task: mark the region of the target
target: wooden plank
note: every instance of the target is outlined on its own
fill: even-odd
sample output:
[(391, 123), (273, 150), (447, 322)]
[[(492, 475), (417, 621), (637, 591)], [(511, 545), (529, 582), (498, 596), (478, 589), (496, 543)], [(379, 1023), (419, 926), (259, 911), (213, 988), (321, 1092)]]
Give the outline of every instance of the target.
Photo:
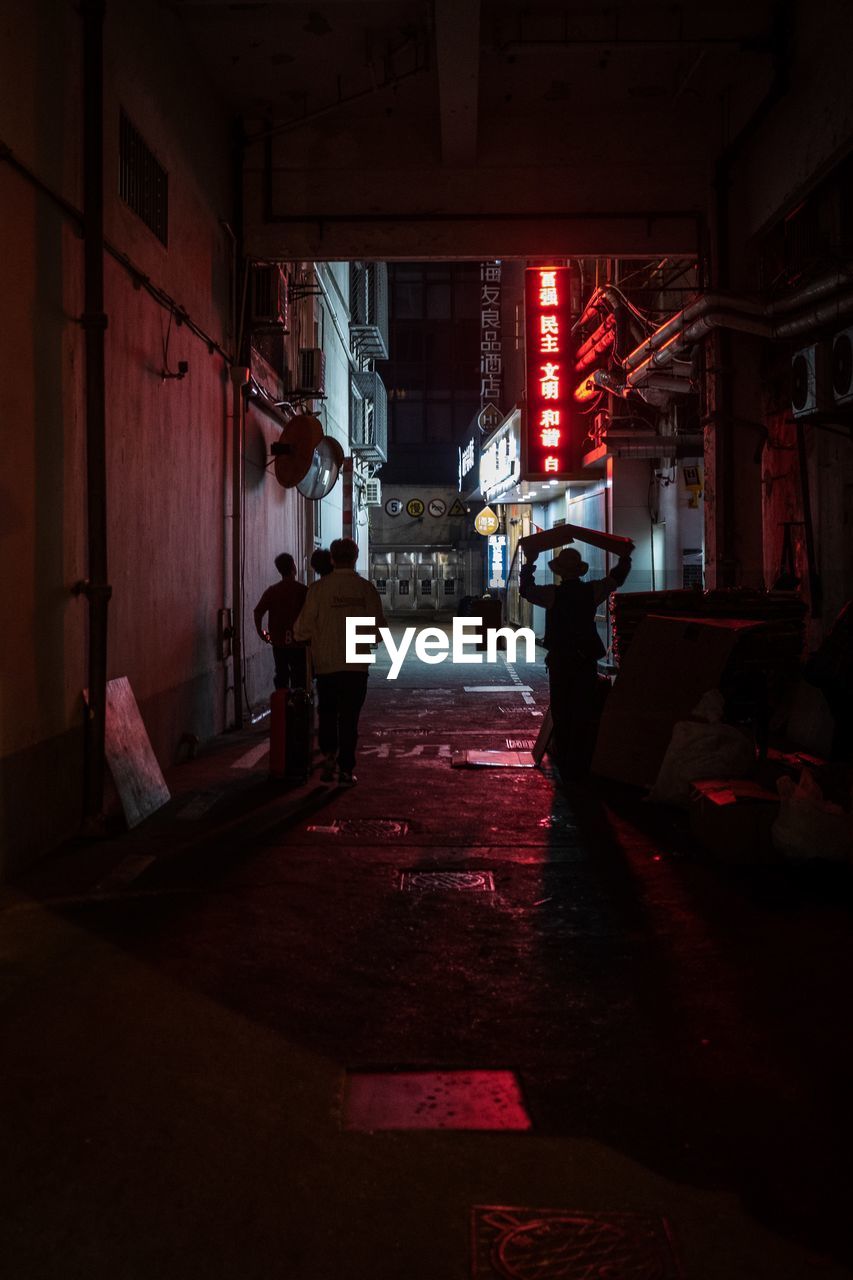
[(588, 529), (568, 523), (539, 533), (527, 535), (519, 540), (519, 545), (523, 551), (527, 560), (535, 559), (541, 552), (559, 547), (574, 542), (580, 542), (597, 547), (617, 556), (630, 555), (634, 549), (634, 541), (621, 536)]
[(535, 743), (532, 750), (532, 755), (537, 767), (541, 762), (544, 755), (550, 744), (553, 733), (553, 722), (550, 705), (549, 705), (545, 714)]
[(133, 828), (170, 800), (170, 793), (152, 748), (129, 681), (125, 676), (107, 682), (105, 746), (107, 761), (121, 801), (128, 827)]

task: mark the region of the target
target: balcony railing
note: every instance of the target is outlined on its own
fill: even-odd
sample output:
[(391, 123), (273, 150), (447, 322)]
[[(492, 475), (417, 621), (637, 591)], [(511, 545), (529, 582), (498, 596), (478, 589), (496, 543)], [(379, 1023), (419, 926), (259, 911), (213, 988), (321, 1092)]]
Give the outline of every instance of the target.
[(372, 359), (388, 359), (388, 282), (387, 263), (354, 263), (351, 270), (350, 333), (352, 349), (358, 356)]
[(380, 463), (387, 461), (387, 394), (385, 386), (377, 373), (364, 371), (352, 373), (350, 436), (351, 450), (371, 462)]

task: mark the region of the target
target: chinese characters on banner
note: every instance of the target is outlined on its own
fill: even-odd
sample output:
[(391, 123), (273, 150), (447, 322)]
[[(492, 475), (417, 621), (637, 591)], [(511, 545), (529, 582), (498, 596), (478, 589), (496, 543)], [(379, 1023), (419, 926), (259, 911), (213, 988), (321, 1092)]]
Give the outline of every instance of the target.
[(481, 262), (480, 275), (480, 326), (481, 330), (480, 351), (480, 392), (481, 410), (491, 403), (497, 409), (501, 409), (503, 370), (501, 320), (501, 262)]
[(572, 402), (574, 351), (571, 327), (571, 269), (567, 267), (538, 267), (525, 270), (526, 344), (527, 375), (526, 478), (556, 479), (580, 467), (578, 430)]
[(488, 589), (506, 589), (507, 583), (507, 540), (505, 534), (493, 534), (488, 537)]

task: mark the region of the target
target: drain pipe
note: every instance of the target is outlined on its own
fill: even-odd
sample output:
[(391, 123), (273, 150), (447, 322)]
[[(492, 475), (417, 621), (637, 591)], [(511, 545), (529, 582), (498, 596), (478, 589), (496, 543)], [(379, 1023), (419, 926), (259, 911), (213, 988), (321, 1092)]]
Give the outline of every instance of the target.
[(85, 334), (88, 579), (75, 588), (87, 596), (89, 621), (88, 690), (84, 753), (84, 824), (96, 829), (102, 816), (104, 796), (108, 613), (111, 588), (107, 580), (107, 523), (105, 338), (107, 319), (104, 309), (103, 158), (103, 0), (84, 0), (82, 7), (83, 30), (84, 188), (84, 311), (81, 322)]
[(234, 703), (234, 728), (238, 730), (244, 728), (243, 673), (243, 611), (244, 607), (242, 573), (243, 563), (243, 507), (245, 412), (243, 389), (250, 381), (250, 368), (234, 364), (230, 371), (232, 383), (232, 643), (232, 656)]
[[(791, 34), (793, 23), (793, 0), (778, 0), (773, 8), (770, 40), (773, 63), (773, 77), (768, 90), (740, 130), (720, 154), (715, 167), (714, 187), (716, 254), (715, 284), (719, 289), (729, 289), (731, 281), (730, 188), (734, 165), (746, 142), (754, 136), (788, 91), (789, 81)], [(736, 541), (735, 488), (736, 470), (732, 419), (735, 407), (732, 373), (733, 349), (731, 333), (723, 327), (720, 333), (714, 361), (716, 384), (715, 407), (721, 411), (721, 420), (715, 430), (716, 449), (722, 454), (715, 484), (718, 508), (717, 530), (718, 564), (721, 577), (714, 585), (726, 587), (735, 586), (737, 573)]]

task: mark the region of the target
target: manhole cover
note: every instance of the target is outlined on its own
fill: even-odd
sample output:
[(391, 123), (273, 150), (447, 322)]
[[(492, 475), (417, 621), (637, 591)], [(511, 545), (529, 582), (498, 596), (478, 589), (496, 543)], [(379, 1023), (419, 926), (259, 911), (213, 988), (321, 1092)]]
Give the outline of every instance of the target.
[(410, 825), (405, 821), (378, 819), (336, 819), (332, 824), (319, 824), (307, 826), (306, 830), (312, 833), (337, 836), (376, 836), (384, 838), (391, 838), (406, 835)]
[(535, 739), (529, 738), (505, 738), (506, 745), (509, 750), (532, 750), (535, 745)]
[(440, 1072), (374, 1073), (356, 1073), (349, 1076), (346, 1094), (344, 1127), (349, 1130), (369, 1131), (394, 1129), (527, 1130), (531, 1127), (515, 1074), (508, 1071), (444, 1071)]
[(372, 731), (373, 736), (382, 738), (399, 736), (412, 737), (422, 737), (429, 736), (433, 731), (427, 728), (411, 727), (404, 726), (396, 728), (377, 729)]
[(642, 1215), (476, 1206), (473, 1211), (473, 1280), (681, 1280), (682, 1274), (674, 1255), (667, 1221)]
[(401, 871), (400, 890), (412, 892), (433, 891), (457, 891), (494, 892), (494, 876), (492, 871)]

